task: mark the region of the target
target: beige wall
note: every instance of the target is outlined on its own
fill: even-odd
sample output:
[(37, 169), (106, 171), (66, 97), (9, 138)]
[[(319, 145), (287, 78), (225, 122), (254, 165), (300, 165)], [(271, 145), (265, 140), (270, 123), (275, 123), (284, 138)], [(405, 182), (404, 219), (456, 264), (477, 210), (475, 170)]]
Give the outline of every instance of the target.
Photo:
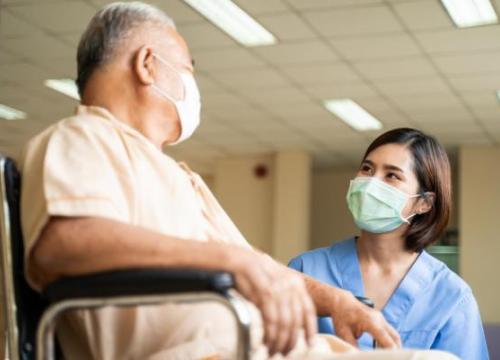
[(500, 234), (499, 230), (500, 216), (500, 148), (481, 148), (464, 148), (460, 149), (459, 184), (459, 192), (460, 204), (459, 208), (460, 248), (460, 271), (462, 276), (471, 286), (478, 301), (484, 322), (493, 323), (500, 323), (500, 282), (498, 278), (500, 273)]
[[(274, 156), (265, 156), (245, 157), (219, 160), (216, 164), (212, 183), (214, 193), (222, 206), (249, 242), (254, 246), (266, 252), (271, 253), (272, 249), (273, 199), (273, 191), (275, 172), (275, 165)], [(254, 174), (254, 168), (259, 165), (265, 165), (268, 169), (268, 175), (263, 178), (257, 178)]]
[[(239, 228), (250, 244), (270, 254), (279, 261), (286, 263), (294, 256), (308, 249), (309, 242), (310, 190), (311, 157), (303, 151), (287, 151), (267, 156), (246, 157), (218, 160), (212, 175), (204, 177), (208, 185), (212, 184), (212, 189), (223, 207)], [(269, 170), (266, 177), (256, 177), (255, 168), (260, 165), (264, 166)]]
[(276, 154), (276, 172), (274, 188), (274, 207), (273, 240), (272, 254), (274, 258), (286, 264), (292, 258), (308, 249), (309, 245), (310, 192), (311, 166), (311, 160), (310, 155), (302, 151), (289, 151)]
[(346, 204), (346, 196), (349, 185), (349, 181), (353, 178), (356, 172), (355, 168), (342, 168), (340, 169), (333, 169), (314, 172), (312, 180), (312, 192), (311, 199), (312, 207), (311, 211), (310, 244), (312, 248), (327, 246), (333, 242), (341, 240), (358, 233)]

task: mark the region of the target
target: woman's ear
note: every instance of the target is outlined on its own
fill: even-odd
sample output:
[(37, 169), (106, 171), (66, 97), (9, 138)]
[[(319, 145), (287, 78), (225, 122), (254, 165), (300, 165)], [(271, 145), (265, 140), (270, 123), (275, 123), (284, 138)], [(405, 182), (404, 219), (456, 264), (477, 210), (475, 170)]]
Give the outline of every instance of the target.
[(424, 214), (430, 211), (434, 205), (435, 199), (436, 197), (434, 192), (425, 192), (420, 198), (417, 204), (417, 214)]
[(149, 46), (142, 46), (136, 54), (133, 60), (133, 68), (136, 76), (140, 83), (144, 85), (152, 85), (155, 81), (155, 58), (153, 49)]

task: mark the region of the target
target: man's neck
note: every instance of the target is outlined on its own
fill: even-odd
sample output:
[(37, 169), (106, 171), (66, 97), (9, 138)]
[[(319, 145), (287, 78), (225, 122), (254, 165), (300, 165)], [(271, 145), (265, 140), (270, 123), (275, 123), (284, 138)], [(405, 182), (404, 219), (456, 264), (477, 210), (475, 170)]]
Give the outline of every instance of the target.
[(175, 141), (178, 136), (178, 131), (169, 117), (162, 114), (156, 113), (151, 110), (152, 106), (146, 106), (137, 102), (127, 91), (120, 91), (109, 86), (109, 84), (99, 84), (99, 81), (92, 81), (86, 89), (82, 101), (82, 105), (102, 107), (109, 111), (117, 120), (122, 122), (135, 129), (154, 144), (160, 151), (164, 145)]

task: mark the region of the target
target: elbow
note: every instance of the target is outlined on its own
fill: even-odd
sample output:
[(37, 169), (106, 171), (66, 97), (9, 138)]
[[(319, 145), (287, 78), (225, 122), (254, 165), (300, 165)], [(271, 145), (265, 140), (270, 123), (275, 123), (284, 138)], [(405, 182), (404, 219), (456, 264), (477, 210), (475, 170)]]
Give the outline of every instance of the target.
[(63, 224), (57, 220), (51, 219), (44, 228), (37, 242), (29, 255), (28, 262), (28, 272), (32, 280), (42, 289), (50, 283), (56, 280), (64, 274), (62, 260), (61, 256), (65, 253)]

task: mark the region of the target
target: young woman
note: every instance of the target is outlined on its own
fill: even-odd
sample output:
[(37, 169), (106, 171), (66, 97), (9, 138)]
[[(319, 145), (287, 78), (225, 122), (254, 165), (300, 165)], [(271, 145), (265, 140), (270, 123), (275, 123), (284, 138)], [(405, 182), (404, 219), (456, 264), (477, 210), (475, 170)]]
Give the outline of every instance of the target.
[[(393, 130), (379, 136), (367, 149), (358, 172), (350, 184), (347, 196), (348, 206), (360, 231), (359, 237), (353, 237), (326, 247), (307, 252), (291, 260), (289, 266), (324, 282), (351, 291), (354, 295), (370, 298), (392, 326), (398, 330), (404, 347), (410, 348), (447, 350), (463, 359), (488, 359), (488, 353), (478, 307), (470, 287), (444, 264), (427, 253), (424, 249), (438, 239), (448, 223), (451, 205), (451, 181), (449, 160), (442, 146), (433, 138), (417, 130), (403, 128)], [(335, 319), (319, 317), (319, 330), (325, 333), (335, 333)], [(372, 339), (366, 333), (358, 340), (361, 348), (372, 348)]]

